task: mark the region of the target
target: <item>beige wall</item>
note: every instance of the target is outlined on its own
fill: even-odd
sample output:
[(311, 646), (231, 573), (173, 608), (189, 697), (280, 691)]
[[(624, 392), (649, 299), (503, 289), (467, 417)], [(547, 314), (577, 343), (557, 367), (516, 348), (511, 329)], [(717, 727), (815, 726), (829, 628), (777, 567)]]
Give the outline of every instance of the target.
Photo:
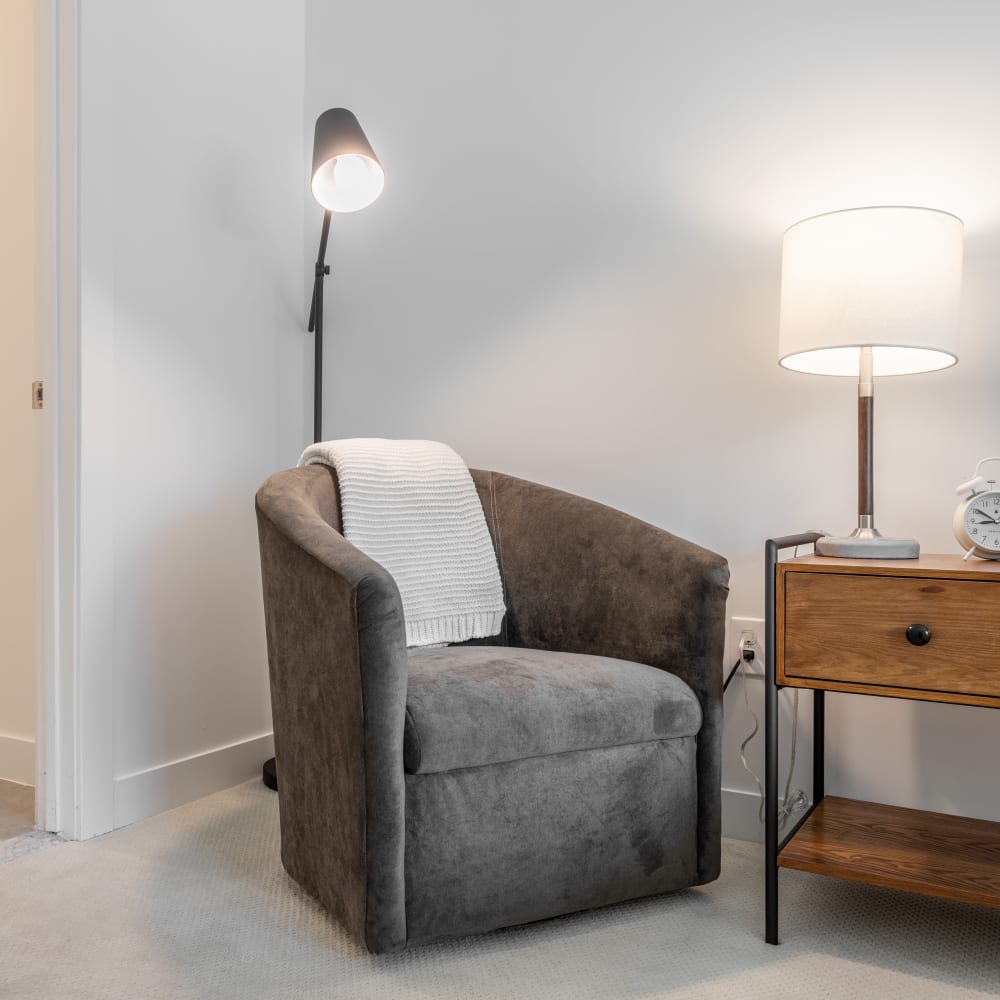
[(0, 34), (0, 290), (0, 510), (0, 777), (34, 784), (35, 696), (35, 585), (34, 544), (35, 523), (34, 414), (30, 407), (30, 383), (35, 376), (34, 337), (34, 40), (32, 0), (3, 0)]

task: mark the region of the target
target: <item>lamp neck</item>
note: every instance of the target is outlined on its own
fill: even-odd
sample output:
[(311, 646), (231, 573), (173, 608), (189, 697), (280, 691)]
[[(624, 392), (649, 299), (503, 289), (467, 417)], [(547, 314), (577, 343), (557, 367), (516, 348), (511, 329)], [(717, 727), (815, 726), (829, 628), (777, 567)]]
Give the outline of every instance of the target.
[[(316, 267), (316, 277), (320, 277), (330, 272), (325, 266), (325, 261), (332, 214), (331, 210), (328, 209), (324, 212), (318, 256)], [(870, 352), (870, 348), (866, 349)]]
[(332, 212), (328, 209), (324, 214), (318, 256), (314, 273), (314, 283), (308, 328), (310, 332), (315, 332), (314, 339), (314, 442), (319, 442), (322, 438), (322, 387), (323, 365), (323, 289), (324, 279), (330, 272), (330, 268), (325, 262)]
[(873, 396), (874, 392), (873, 357), (872, 347), (867, 346), (860, 348), (859, 369), (859, 396)]
[(858, 393), (858, 508), (860, 528), (874, 528), (873, 465), (874, 378), (873, 373), (873, 356), (871, 347), (861, 347), (860, 357)]

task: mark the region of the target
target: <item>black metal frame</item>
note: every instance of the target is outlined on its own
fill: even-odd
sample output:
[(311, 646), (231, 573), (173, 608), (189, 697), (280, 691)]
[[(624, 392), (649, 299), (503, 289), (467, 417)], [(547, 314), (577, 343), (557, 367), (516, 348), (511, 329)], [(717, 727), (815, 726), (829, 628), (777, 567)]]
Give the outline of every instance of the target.
[(308, 328), (309, 333), (315, 330), (314, 357), (314, 442), (320, 442), (322, 435), (322, 385), (323, 363), (323, 301), (324, 279), (330, 272), (330, 267), (325, 264), (326, 252), (332, 214), (331, 210), (325, 210), (317, 261), (315, 265), (315, 276)]
[(814, 543), (823, 536), (821, 532), (806, 532), (799, 534), (770, 539), (765, 542), (765, 848), (765, 938), (768, 944), (778, 945), (778, 855), (824, 797), (825, 753), (825, 691), (813, 689), (813, 794), (811, 806), (779, 844), (778, 836), (779, 781), (778, 772), (778, 739), (779, 735), (778, 696), (779, 687), (776, 681), (776, 623), (775, 612), (777, 563), (780, 550)]

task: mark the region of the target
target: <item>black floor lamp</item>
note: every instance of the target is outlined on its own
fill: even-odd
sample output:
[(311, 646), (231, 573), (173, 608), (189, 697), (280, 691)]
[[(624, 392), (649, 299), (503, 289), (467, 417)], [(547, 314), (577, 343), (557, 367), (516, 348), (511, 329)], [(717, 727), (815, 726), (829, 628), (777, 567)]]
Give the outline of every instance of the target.
[(325, 209), (315, 272), (308, 330), (315, 333), (314, 393), (314, 442), (322, 439), (322, 401), (323, 291), (324, 279), (330, 269), (325, 263), (326, 252), (332, 214), (352, 212), (365, 208), (378, 198), (384, 187), (384, 172), (354, 113), (342, 108), (326, 110), (318, 119), (315, 127), (311, 190), (318, 203)]
[[(344, 108), (333, 108), (320, 115), (315, 127), (311, 182), (311, 193), (325, 210), (315, 271), (308, 330), (314, 333), (314, 414), (313, 427), (314, 443), (322, 439), (323, 309), (324, 277), (331, 272), (325, 261), (332, 214), (353, 212), (365, 208), (377, 199), (383, 190), (385, 177), (383, 169), (354, 114)], [(263, 781), (270, 788), (277, 789), (275, 757), (263, 764)]]

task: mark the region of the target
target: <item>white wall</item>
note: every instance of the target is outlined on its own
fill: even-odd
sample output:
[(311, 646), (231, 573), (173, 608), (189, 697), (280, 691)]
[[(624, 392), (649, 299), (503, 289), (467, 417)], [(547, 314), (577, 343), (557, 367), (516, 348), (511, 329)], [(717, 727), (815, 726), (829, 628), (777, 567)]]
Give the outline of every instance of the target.
[(81, 614), (84, 670), (111, 669), (115, 827), (258, 773), (271, 748), (265, 647), (253, 496), (257, 487), (273, 470), (292, 464), (308, 434), (302, 191), (306, 176), (306, 140), (303, 133), (303, 7), (295, 2), (104, 0), (81, 7), (80, 75), (81, 471), (81, 572), (92, 585), (81, 597), (92, 615)]
[[(997, 407), (1000, 225), (999, 15), (989, 1), (812, 4), (789, 2), (670, 4), (649, 0), (583, 4), (571, 1), (308, 3), (306, 7), (306, 122), (335, 104), (355, 110), (387, 172), (384, 197), (364, 212), (334, 220), (327, 318), (326, 436), (409, 436), (447, 439), (472, 465), (499, 469), (598, 498), (724, 553), (733, 567), (730, 615), (763, 615), (762, 550), (765, 538), (818, 526), (843, 533), (856, 524), (855, 384), (784, 372), (776, 364), (781, 237), (785, 226), (817, 212), (866, 204), (924, 204), (958, 213), (968, 224), (961, 363), (951, 371), (879, 385), (875, 498), (882, 531), (919, 537), (926, 552), (956, 550), (949, 531), (955, 486), (983, 455), (1000, 453)], [(989, 710), (830, 697), (828, 790), (1000, 819), (994, 763), (1000, 754), (1000, 724)], [(739, 765), (737, 747), (751, 725), (736, 689), (727, 696), (725, 787), (737, 793), (754, 787)], [(313, 260), (320, 218), (314, 205), (306, 233), (306, 260)], [(760, 683), (749, 692), (760, 713)]]
[(3, 471), (3, 487), (0, 491), (0, 778), (33, 785), (35, 778), (35, 414), (30, 407), (30, 384), (35, 377), (34, 294), (35, 121), (34, 116), (34, 44), (33, 3), (29, 0), (10, 0), (4, 7), (0, 37), (0, 134), (3, 138), (0, 165), (0, 369), (0, 467)]

